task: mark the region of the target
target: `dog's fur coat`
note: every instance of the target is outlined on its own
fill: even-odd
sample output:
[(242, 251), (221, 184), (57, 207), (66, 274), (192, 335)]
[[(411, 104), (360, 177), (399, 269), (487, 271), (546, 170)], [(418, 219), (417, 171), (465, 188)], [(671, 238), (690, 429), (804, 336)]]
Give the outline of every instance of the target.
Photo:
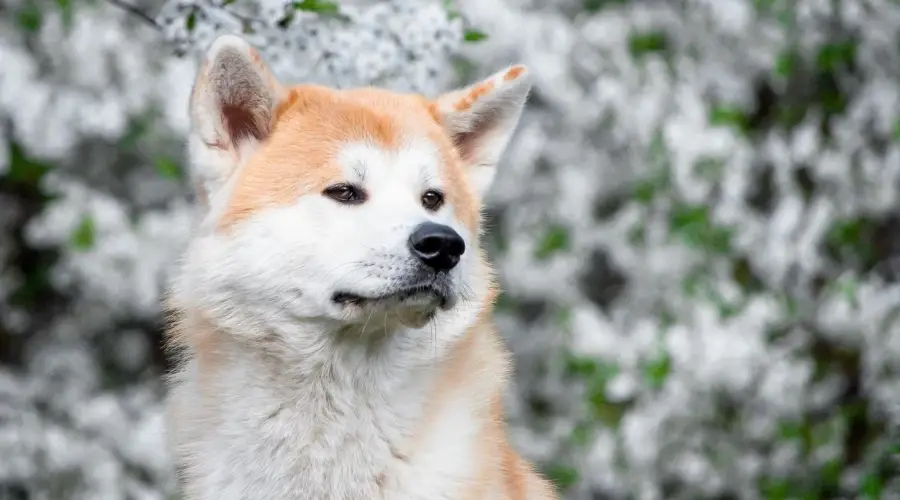
[[(508, 356), (489, 321), (495, 292), (490, 269), (479, 247), (481, 199), (493, 179), (495, 167), (517, 123), (531, 85), (524, 66), (513, 66), (479, 83), (434, 99), (373, 88), (338, 90), (312, 85), (284, 86), (272, 75), (256, 50), (239, 37), (226, 34), (211, 44), (191, 94), (190, 161), (203, 218), (176, 272), (167, 305), (173, 317), (168, 342), (179, 364), (168, 380), (171, 438), (187, 500), (389, 499), (394, 500), (555, 499), (557, 493), (509, 446), (500, 397), (510, 368)], [(407, 242), (414, 227), (430, 221), (455, 230), (467, 247), (454, 268), (436, 275), (411, 256)]]

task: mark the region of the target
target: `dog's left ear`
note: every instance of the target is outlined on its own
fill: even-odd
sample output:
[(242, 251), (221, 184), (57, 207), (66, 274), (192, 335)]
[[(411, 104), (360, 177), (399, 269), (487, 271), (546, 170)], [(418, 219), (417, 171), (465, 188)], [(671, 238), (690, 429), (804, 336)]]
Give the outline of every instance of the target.
[(274, 125), (275, 108), (287, 97), (287, 91), (274, 76), (256, 48), (237, 35), (226, 34), (218, 36), (209, 46), (194, 83), (189, 106), (192, 129), (189, 148), (192, 166), (191, 170), (200, 204), (205, 206), (236, 171), (240, 163), (261, 143), (267, 139)]
[(497, 164), (517, 125), (531, 87), (530, 74), (524, 65), (515, 65), (507, 68), (473, 85), (446, 93), (436, 100), (437, 114), (453, 140), (459, 154), (468, 169), (470, 182), (479, 196), (483, 196), (492, 184), (496, 171)]

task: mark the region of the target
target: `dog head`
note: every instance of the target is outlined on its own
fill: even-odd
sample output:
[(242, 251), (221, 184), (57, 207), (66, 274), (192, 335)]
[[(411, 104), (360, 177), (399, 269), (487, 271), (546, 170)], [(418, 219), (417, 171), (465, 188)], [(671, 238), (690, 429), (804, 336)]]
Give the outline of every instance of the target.
[(417, 94), (402, 94), (375, 88), (340, 90), (314, 85), (285, 86), (271, 73), (257, 51), (238, 36), (224, 35), (211, 44), (195, 81), (190, 104), (192, 127), (189, 143), (192, 178), (205, 218), (186, 255), (179, 289), (221, 323), (322, 321), (340, 325), (359, 325), (392, 317), (409, 326), (421, 326), (430, 319), (485, 296), (490, 285), (489, 272), (479, 247), (481, 199), (492, 182), (499, 158), (515, 129), (530, 88), (527, 68), (514, 65), (476, 84), (431, 99)]

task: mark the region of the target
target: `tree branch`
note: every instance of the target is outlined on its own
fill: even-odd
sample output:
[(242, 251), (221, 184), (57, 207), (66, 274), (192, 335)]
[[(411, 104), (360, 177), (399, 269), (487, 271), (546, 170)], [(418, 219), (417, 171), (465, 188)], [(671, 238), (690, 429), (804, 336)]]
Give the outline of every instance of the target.
[(111, 4), (137, 17), (147, 24), (158, 30), (162, 31), (162, 26), (152, 17), (142, 10), (135, 6), (120, 0), (106, 0)]

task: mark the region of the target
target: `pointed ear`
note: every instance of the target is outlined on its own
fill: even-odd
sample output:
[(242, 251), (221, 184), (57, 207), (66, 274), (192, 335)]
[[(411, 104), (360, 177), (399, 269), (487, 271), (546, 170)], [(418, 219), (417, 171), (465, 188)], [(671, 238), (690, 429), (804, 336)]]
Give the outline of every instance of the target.
[(507, 68), (476, 84), (444, 94), (436, 100), (438, 114), (468, 169), (470, 181), (480, 196), (484, 195), (492, 184), (496, 171), (496, 167), (517, 125), (531, 87), (530, 75), (526, 67), (521, 64)]
[(222, 35), (215, 39), (208, 49), (195, 81), (190, 100), (191, 134), (189, 147), (192, 175), (199, 201), (205, 205), (237, 168), (269, 134), (273, 125), (275, 107), (285, 98), (287, 92), (270, 71), (257, 50), (237, 35)]

